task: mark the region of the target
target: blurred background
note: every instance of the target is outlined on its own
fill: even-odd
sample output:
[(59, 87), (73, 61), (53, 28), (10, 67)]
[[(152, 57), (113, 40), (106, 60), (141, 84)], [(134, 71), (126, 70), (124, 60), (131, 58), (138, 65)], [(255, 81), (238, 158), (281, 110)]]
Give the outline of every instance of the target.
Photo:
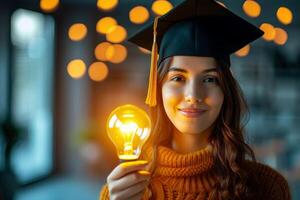
[[(130, 103), (147, 110), (143, 102), (146, 94), (150, 57), (149, 52), (126, 42), (126, 38), (157, 16), (163, 15), (183, 0), (81, 0), (2, 0), (0, 4), (0, 189), (0, 200), (60, 200), (65, 199), (88, 200), (96, 200), (108, 174), (119, 161), (114, 147), (108, 138), (105, 130), (106, 120), (110, 112), (117, 106)], [(240, 83), (250, 106), (250, 117), (246, 127), (248, 141), (254, 149), (258, 160), (271, 166), (281, 172), (288, 181), (292, 192), (293, 199), (300, 199), (300, 76), (300, 2), (296, 0), (279, 0), (275, 1), (263, 0), (223, 0), (218, 2), (266, 32), (262, 38), (232, 55), (232, 71)]]

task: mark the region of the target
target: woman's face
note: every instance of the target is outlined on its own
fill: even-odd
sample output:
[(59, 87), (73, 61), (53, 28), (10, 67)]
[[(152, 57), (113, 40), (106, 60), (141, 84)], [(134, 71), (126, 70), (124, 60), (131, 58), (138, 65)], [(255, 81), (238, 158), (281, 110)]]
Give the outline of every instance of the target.
[(217, 63), (215, 59), (211, 57), (178, 56), (174, 56), (167, 72), (163, 80), (162, 87), (162, 96), (164, 108), (168, 117), (173, 124), (181, 133), (194, 134), (200, 134), (212, 126), (218, 116), (221, 109), (224, 98), (224, 95), (218, 83), (219, 78), (216, 67), (217, 67)]

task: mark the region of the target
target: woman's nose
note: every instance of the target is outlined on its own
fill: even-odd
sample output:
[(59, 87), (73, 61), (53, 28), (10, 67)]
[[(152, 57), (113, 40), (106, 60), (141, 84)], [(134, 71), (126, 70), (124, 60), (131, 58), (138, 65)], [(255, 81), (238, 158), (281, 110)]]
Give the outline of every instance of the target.
[(196, 83), (191, 83), (187, 85), (185, 95), (185, 101), (189, 102), (190, 103), (197, 103), (202, 102), (202, 98), (203, 98), (202, 92), (200, 86), (195, 84)]
[(194, 97), (196, 96), (189, 95), (187, 96), (185, 96), (185, 101), (191, 103), (192, 104), (196, 104), (202, 102), (202, 99), (200, 98)]

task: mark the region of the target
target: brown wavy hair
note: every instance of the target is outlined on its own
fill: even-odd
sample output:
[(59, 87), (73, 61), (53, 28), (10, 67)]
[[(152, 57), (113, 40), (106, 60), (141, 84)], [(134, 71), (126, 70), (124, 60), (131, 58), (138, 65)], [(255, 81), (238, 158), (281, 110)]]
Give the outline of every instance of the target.
[[(214, 123), (214, 127), (209, 139), (209, 141), (212, 146), (213, 151), (214, 165), (217, 175), (217, 181), (214, 189), (209, 196), (209, 200), (229, 200), (254, 199), (254, 193), (247, 177), (246, 169), (243, 167), (247, 157), (255, 162), (255, 157), (253, 152), (249, 145), (245, 143), (244, 134), (244, 128), (249, 115), (248, 107), (241, 89), (239, 85), (233, 76), (228, 65), (220, 59), (216, 59), (218, 64), (217, 68), (217, 72), (219, 75), (219, 85), (224, 94), (224, 101), (219, 115)], [(153, 125), (153, 127), (151, 135), (145, 146), (145, 149), (151, 149), (151, 155), (143, 155), (147, 160), (151, 161), (151, 172), (155, 170), (157, 154), (157, 147), (160, 145), (169, 145), (172, 137), (172, 124), (168, 118), (164, 110), (161, 91), (163, 78), (166, 74), (173, 57), (170, 57), (165, 59), (159, 67), (158, 70), (157, 107), (150, 107), (150, 115)]]

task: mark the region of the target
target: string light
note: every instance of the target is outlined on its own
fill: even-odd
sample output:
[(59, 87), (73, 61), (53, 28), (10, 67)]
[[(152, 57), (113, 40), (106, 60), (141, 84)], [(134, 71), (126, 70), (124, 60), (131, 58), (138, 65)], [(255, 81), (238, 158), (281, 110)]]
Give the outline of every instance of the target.
[(145, 22), (149, 19), (149, 13), (147, 9), (148, 8), (146, 8), (142, 6), (138, 6), (134, 7), (134, 8), (130, 10), (129, 14), (129, 18), (131, 22), (137, 24), (141, 24)]
[(68, 32), (69, 38), (73, 41), (79, 41), (83, 39), (87, 34), (87, 27), (83, 24), (79, 23), (75, 23), (77, 24), (74, 24), (70, 27)]
[(283, 45), (287, 42), (288, 38), (288, 34), (287, 33), (284, 29), (280, 28), (275, 28), (276, 36), (275, 34), (274, 43), (275, 43), (279, 45)]
[(247, 45), (236, 52), (235, 51), (235, 55), (239, 56), (240, 57), (244, 57), (248, 55), (250, 51), (250, 45), (249, 44)]
[(267, 41), (272, 41), (275, 37), (276, 33), (273, 25), (272, 25), (268, 23), (263, 23), (260, 27), (261, 30), (265, 32), (263, 36), (263, 38)]
[(112, 17), (106, 17), (102, 18), (97, 22), (96, 27), (97, 32), (101, 34), (107, 34), (108, 30), (114, 26), (117, 25), (117, 21)]
[(59, 0), (40, 0), (40, 7), (43, 11), (48, 12), (52, 12), (56, 10), (59, 4)]
[(154, 1), (152, 5), (152, 9), (154, 13), (160, 16), (165, 14), (170, 11), (173, 7), (173, 6), (169, 1), (165, 0), (158, 0)]
[(67, 71), (70, 76), (75, 79), (77, 79), (81, 78), (84, 74), (86, 70), (86, 66), (84, 62), (80, 59), (75, 59), (71, 61), (70, 61), (67, 66)]
[(243, 5), (243, 9), (246, 14), (250, 17), (253, 17), (254, 18), (259, 16), (261, 12), (261, 7), (258, 2), (251, 0), (246, 0)]
[(107, 77), (109, 72), (108, 68), (106, 64), (102, 62), (94, 62), (89, 68), (88, 73), (91, 80), (96, 81), (102, 81)]
[(106, 56), (106, 52), (109, 46), (110, 46), (112, 45), (108, 42), (103, 42), (99, 44), (98, 44), (95, 49), (94, 52), (96, 58), (101, 61), (106, 61), (108, 60)]
[(115, 8), (118, 4), (118, 0), (98, 0), (97, 3), (97, 7), (100, 9), (105, 11), (109, 11)]
[(112, 63), (117, 64), (121, 63), (126, 59), (127, 55), (127, 48), (120, 44), (115, 44), (108, 47), (105, 53), (106, 54), (106, 58)]
[(282, 24), (287, 25), (291, 23), (292, 23), (293, 18), (293, 14), (291, 10), (286, 7), (281, 7), (277, 10), (276, 15), (278, 19)]
[(112, 27), (108, 30), (108, 31), (106, 35), (107, 42), (108, 41), (114, 43), (120, 43), (124, 41), (125, 40), (127, 36), (127, 32), (125, 28), (120, 25), (116, 25)]

